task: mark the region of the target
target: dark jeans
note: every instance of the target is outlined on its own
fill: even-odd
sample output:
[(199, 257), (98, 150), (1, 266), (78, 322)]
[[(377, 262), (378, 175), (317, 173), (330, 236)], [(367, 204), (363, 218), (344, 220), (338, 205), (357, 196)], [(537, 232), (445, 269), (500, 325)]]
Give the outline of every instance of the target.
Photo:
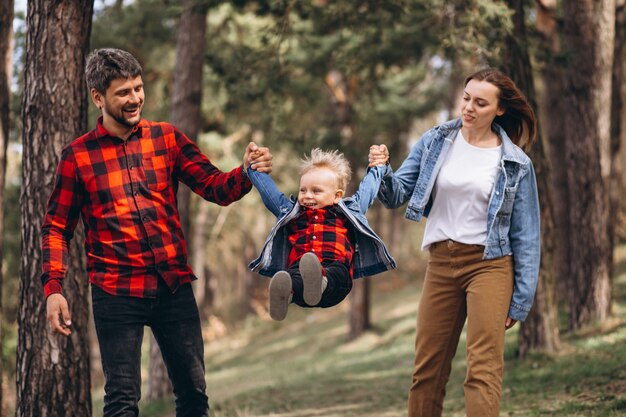
[(160, 348), (173, 388), (176, 399), (176, 417), (208, 417), (209, 409), (204, 376), (204, 348), (198, 311), (190, 283), (183, 285), (173, 295), (163, 281), (159, 280), (157, 299), (146, 299), (123, 296), (113, 296), (92, 285), (92, 293), (94, 320), (98, 338), (105, 380), (104, 417), (120, 417), (139, 416), (138, 404), (141, 394), (141, 348), (145, 325), (150, 326)]
[[(330, 262), (326, 261), (322, 263), (324, 276), (326, 276), (328, 281), (327, 286), (318, 305), (313, 307), (320, 307), (324, 308), (334, 306), (340, 303), (350, 292), (352, 288), (352, 279), (348, 267), (344, 264), (340, 262)], [(299, 261), (290, 266), (287, 271), (290, 275), (292, 279), (292, 285), (293, 295), (292, 302), (302, 307), (312, 307), (305, 303), (303, 299), (303, 294), (304, 284), (299, 269)]]

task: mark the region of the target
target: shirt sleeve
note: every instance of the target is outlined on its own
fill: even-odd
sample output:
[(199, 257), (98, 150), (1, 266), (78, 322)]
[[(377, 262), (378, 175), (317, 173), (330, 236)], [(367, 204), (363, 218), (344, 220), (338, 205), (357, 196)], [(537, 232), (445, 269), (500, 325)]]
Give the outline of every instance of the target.
[(213, 165), (210, 161), (192, 141), (179, 131), (175, 130), (177, 153), (175, 170), (181, 181), (206, 200), (224, 206), (240, 199), (251, 190), (252, 184), (244, 171), (242, 165), (228, 172), (223, 172)]
[(382, 178), (387, 168), (387, 165), (378, 165), (367, 169), (367, 173), (360, 183), (357, 191), (353, 197), (354, 199), (359, 205), (361, 213), (365, 214), (376, 199), (381, 184)]
[(73, 236), (76, 225), (80, 216), (81, 194), (77, 174), (75, 158), (70, 148), (66, 148), (62, 153), (57, 169), (54, 188), (48, 202), (48, 207), (43, 223), (41, 235), (42, 261), (42, 271), (41, 280), (46, 298), (53, 293), (60, 293), (62, 289), (61, 283), (67, 268), (69, 253), (69, 244)]

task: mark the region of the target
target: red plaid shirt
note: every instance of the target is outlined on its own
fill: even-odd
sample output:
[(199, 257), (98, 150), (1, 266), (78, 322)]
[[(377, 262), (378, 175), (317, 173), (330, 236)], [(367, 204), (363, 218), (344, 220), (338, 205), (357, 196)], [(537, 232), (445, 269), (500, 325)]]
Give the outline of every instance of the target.
[(66, 271), (69, 243), (81, 214), (86, 236), (87, 268), (91, 282), (110, 294), (152, 298), (156, 297), (157, 277), (161, 276), (173, 291), (196, 278), (187, 264), (186, 247), (180, 223), (176, 197), (179, 181), (185, 183), (195, 192), (207, 200), (222, 205), (227, 205), (243, 197), (252, 187), (241, 166), (227, 173), (216, 168), (191, 140), (170, 124), (141, 120), (127, 141), (112, 136), (104, 129), (99, 118), (97, 128), (77, 139), (63, 149), (42, 230), (43, 285), (45, 295), (61, 292), (61, 283)]
[(353, 253), (353, 248), (349, 239), (348, 220), (335, 205), (319, 209), (313, 209), (302, 207), (299, 215), (288, 223), (289, 240), (291, 249), (288, 260), (290, 266), (308, 252), (314, 252), (321, 261), (338, 261), (344, 263), (353, 275), (351, 266)]

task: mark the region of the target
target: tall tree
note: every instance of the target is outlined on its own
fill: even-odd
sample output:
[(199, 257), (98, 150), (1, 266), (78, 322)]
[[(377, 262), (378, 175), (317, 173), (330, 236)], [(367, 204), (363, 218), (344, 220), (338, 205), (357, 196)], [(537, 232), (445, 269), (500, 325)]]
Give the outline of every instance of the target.
[(570, 314), (569, 325), (572, 330), (595, 321), (602, 321), (610, 314), (611, 300), (611, 286), (609, 274), (608, 203), (608, 180), (610, 173), (610, 128), (611, 82), (614, 48), (615, 18), (615, 0), (582, 0), (563, 3), (564, 43), (569, 61), (565, 71), (564, 118), (565, 147), (567, 160), (567, 174), (569, 213), (568, 226), (570, 250), (569, 297)]
[(87, 125), (87, 93), (84, 78), (84, 68), (93, 11), (93, 0), (32, 0), (28, 4), (24, 94), (22, 104), (23, 136), (23, 185), (21, 197), (22, 229), (22, 269), (19, 295), (17, 365), (17, 416), (91, 416), (91, 404), (88, 341), (88, 284), (82, 247), (82, 232), (78, 231), (71, 246), (68, 269), (64, 282), (64, 295), (69, 301), (73, 332), (69, 338), (50, 333), (46, 320), (45, 303), (40, 277), (41, 273), (40, 228), (46, 209), (47, 200), (53, 185), (59, 154), (64, 145), (85, 132)]
[[(324, 78), (328, 88), (332, 111), (333, 121), (331, 125), (339, 142), (348, 149), (362, 147), (355, 140), (354, 133), (355, 129), (354, 118), (353, 102), (358, 84), (358, 78), (355, 74), (348, 80), (341, 71), (332, 68)], [(349, 326), (348, 340), (354, 340), (371, 328), (370, 311), (370, 281), (364, 278), (353, 282), (353, 288), (350, 295)], [(359, 153), (351, 152), (345, 152), (354, 171), (358, 172), (360, 158), (356, 157)], [(357, 175), (353, 175), (350, 188), (354, 189), (358, 183)]]
[[(10, 99), (11, 95), (10, 86), (12, 59), (12, 30), (14, 11), (13, 12), (14, 4), (13, 0), (7, 0), (0, 3), (0, 346), (4, 346), (3, 342), (4, 338), (1, 323), (4, 323), (4, 317), (2, 299), (2, 289), (4, 280), (3, 273), (3, 266), (2, 262), (4, 250), (4, 193), (6, 178), (6, 154), (9, 136), (10, 116)], [(4, 366), (2, 355), (0, 355), (0, 382), (3, 380)], [(2, 406), (4, 397), (2, 386), (0, 386), (0, 416), (2, 413)]]
[[(173, 77), (171, 113), (171, 122), (187, 135), (192, 140), (196, 142), (202, 123), (201, 105), (202, 101), (203, 59), (207, 26), (208, 2), (196, 0), (182, 0), (182, 11), (178, 28), (176, 47), (176, 62)], [(158, 345), (152, 336), (150, 352), (150, 374), (147, 398), (152, 400), (164, 397), (171, 394), (171, 387)], [(189, 254), (192, 259), (201, 255), (195, 251), (192, 243), (190, 207), (191, 199), (191, 193), (189, 187), (183, 186), (178, 189), (178, 208)], [(204, 280), (196, 285), (206, 288)], [(198, 304), (202, 305), (203, 299), (197, 299)]]
[[(530, 153), (536, 170), (541, 211), (541, 232), (542, 252), (537, 291), (534, 305), (527, 319), (521, 326), (519, 341), (519, 355), (524, 356), (529, 350), (539, 350), (551, 353), (555, 352), (559, 346), (559, 337), (557, 317), (557, 306), (555, 294), (554, 269), (553, 255), (555, 243), (554, 236), (554, 220), (552, 208), (551, 189), (551, 172), (547, 154), (545, 141), (538, 128), (538, 138)], [(537, 111), (537, 102), (531, 63), (528, 51), (525, 15), (524, 0), (506, 0), (513, 11), (513, 30), (506, 40), (505, 53), (502, 60), (505, 71), (515, 82), (524, 93), (531, 106)]]
[(608, 223), (609, 243), (608, 253), (609, 257), (610, 277), (613, 277), (613, 251), (617, 237), (616, 233), (621, 203), (620, 197), (623, 190), (622, 165), (619, 157), (623, 132), (622, 125), (622, 115), (624, 107), (622, 90), (624, 77), (624, 38), (626, 34), (626, 17), (626, 0), (616, 0), (615, 31), (615, 38), (612, 77), (611, 125), (610, 144), (611, 172), (609, 178), (609, 219)]

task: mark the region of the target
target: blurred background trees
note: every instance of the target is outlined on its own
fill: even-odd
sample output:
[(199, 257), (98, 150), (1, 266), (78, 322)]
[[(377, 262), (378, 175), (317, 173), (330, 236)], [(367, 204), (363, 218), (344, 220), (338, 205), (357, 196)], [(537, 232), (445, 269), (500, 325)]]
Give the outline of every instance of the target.
[[(119, 47), (134, 53), (143, 65), (146, 88), (145, 118), (171, 121), (199, 144), (211, 160), (225, 171), (241, 163), (242, 151), (249, 140), (271, 148), (275, 158), (273, 176), (286, 195), (297, 191), (297, 160), (314, 147), (342, 149), (351, 162), (354, 174), (349, 194), (365, 172), (368, 148), (373, 143), (387, 143), (396, 169), (418, 136), (434, 124), (457, 116), (457, 103), (467, 73), (490, 64), (510, 74), (536, 108), (540, 124), (540, 140), (530, 152), (537, 170), (542, 210), (542, 266), (536, 304), (519, 334), (520, 355), (536, 350), (554, 352), (560, 347), (559, 334), (604, 321), (611, 315), (613, 246), (626, 239), (622, 163), (624, 0), (561, 2), (554, 0), (438, 0), (344, 1), (94, 0), (31, 1), (16, 12), (15, 19), (0, 9), (0, 56), (5, 57), (1, 68), (14, 67), (8, 90), (0, 88), (1, 119), (0, 150), (8, 145), (7, 179), (2, 207), (6, 207), (3, 298), (5, 381), (15, 380), (22, 399), (34, 400), (46, 386), (20, 366), (37, 356), (21, 332), (29, 331), (38, 343), (48, 343), (43, 322), (43, 294), (37, 277), (40, 269), (38, 232), (60, 147), (94, 126), (98, 109), (84, 107), (87, 99), (79, 54), (100, 47)], [(257, 255), (274, 220), (262, 207), (256, 192), (231, 207), (221, 208), (198, 200), (182, 186), (179, 196), (192, 267), (200, 279), (194, 284), (201, 313), (208, 329), (235, 328), (253, 314), (266, 319), (266, 281), (247, 271), (247, 263)], [(347, 314), (350, 330), (345, 338), (357, 338), (376, 322), (369, 309), (370, 290), (392, 290), (422, 278), (425, 256), (419, 250), (423, 226), (404, 220), (402, 210), (383, 210), (377, 203), (367, 215), (398, 261), (399, 269), (374, 278), (360, 280), (351, 297)], [(61, 33), (35, 25), (69, 8), (78, 8), (57, 24)], [(155, 399), (167, 394), (166, 378), (153, 377), (148, 396)], [(42, 29), (56, 42), (54, 47), (36, 38)], [(79, 290), (74, 305), (87, 304), (86, 291)], [(77, 289), (86, 282), (85, 272), (75, 272)], [(62, 86), (48, 77), (61, 76), (61, 68), (68, 69)], [(80, 338), (67, 343), (85, 355)], [(7, 26), (12, 19), (16, 30), (12, 40)], [(65, 100), (73, 100), (69, 111), (60, 111)], [(153, 376), (164, 370), (154, 363), (150, 371)], [(21, 213), (14, 206), (21, 189)], [(65, 346), (61, 358), (73, 350)], [(19, 372), (13, 368), (17, 352)], [(51, 12), (38, 17), (45, 6)], [(24, 409), (19, 415), (37, 415)], [(5, 80), (12, 72), (0, 72)], [(71, 29), (75, 36), (62, 36)], [(13, 44), (13, 53), (3, 52)]]

